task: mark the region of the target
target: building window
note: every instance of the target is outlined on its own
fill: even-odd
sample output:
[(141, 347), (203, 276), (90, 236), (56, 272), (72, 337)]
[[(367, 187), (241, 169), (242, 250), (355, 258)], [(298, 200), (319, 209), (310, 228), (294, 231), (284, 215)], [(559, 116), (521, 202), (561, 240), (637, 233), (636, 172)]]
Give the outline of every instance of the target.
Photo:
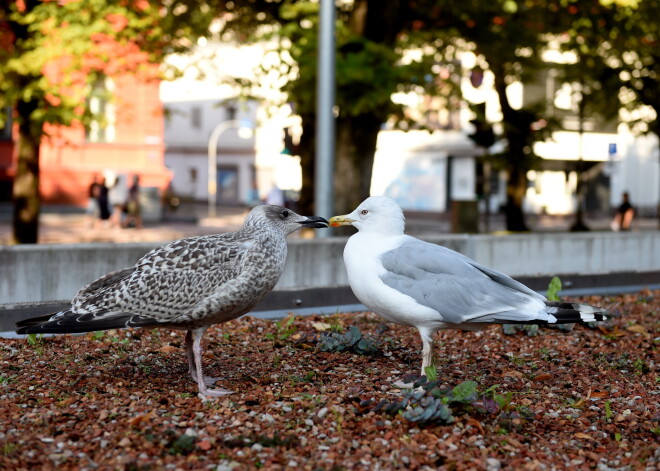
[(3, 116), (2, 124), (0, 126), (0, 141), (12, 140), (12, 108), (7, 107), (4, 110), (0, 110), (0, 112), (4, 111)]
[(98, 80), (93, 86), (87, 101), (88, 111), (92, 117), (86, 128), (86, 140), (89, 142), (98, 143), (105, 142), (109, 143), (115, 141), (115, 106), (111, 102), (112, 94), (114, 91), (114, 82), (109, 78), (105, 77)]
[(201, 107), (192, 107), (191, 114), (191, 124), (194, 129), (200, 129), (202, 126), (202, 111)]

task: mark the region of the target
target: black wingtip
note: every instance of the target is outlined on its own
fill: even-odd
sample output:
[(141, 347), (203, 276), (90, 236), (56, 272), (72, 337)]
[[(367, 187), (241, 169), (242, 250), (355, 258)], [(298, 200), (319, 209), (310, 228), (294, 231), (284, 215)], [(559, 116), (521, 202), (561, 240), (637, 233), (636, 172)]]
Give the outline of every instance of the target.
[(40, 316), (22, 320), (15, 323), (16, 328), (18, 328), (15, 333), (24, 333), (18, 330), (24, 329), (28, 327), (35, 326), (49, 321), (53, 314), (47, 314), (49, 315)]
[(152, 327), (157, 326), (160, 324), (154, 319), (130, 313), (116, 313), (105, 317), (90, 313), (78, 314), (68, 310), (59, 313), (28, 319), (16, 323), (16, 334), (22, 335), (27, 334), (75, 334), (131, 327)]
[(546, 312), (556, 318), (558, 323), (578, 323), (587, 324), (593, 322), (602, 322), (607, 320), (607, 311), (599, 307), (596, 307), (585, 304), (562, 302), (546, 301)]

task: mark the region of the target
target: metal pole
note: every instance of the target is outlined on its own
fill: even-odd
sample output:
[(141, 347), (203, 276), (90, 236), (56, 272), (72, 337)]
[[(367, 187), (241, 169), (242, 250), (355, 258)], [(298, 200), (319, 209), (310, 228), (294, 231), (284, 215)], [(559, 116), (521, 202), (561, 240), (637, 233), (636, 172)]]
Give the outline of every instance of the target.
[(208, 177), (207, 181), (208, 199), (208, 218), (216, 217), (217, 213), (217, 147), (220, 136), (226, 131), (233, 127), (240, 127), (240, 120), (228, 120), (220, 123), (213, 129), (208, 142)]
[[(320, 5), (317, 81), (317, 123), (315, 179), (315, 214), (326, 217), (332, 216), (334, 211), (333, 203), (334, 199), (333, 183), (334, 179), (335, 135), (334, 109), (335, 101), (335, 7), (334, 0), (321, 0)], [(318, 231), (314, 233), (321, 237), (330, 237), (329, 231)]]

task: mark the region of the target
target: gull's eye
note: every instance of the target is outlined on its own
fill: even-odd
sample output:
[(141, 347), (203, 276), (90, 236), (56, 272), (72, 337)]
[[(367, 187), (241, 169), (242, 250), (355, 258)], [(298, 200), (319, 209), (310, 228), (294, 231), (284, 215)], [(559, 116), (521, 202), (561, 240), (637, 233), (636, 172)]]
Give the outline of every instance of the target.
[(364, 216), (366, 216), (368, 214), (368, 210), (365, 209), (361, 211), (360, 214)]
[(282, 218), (287, 218), (289, 215), (290, 214), (288, 210), (283, 210), (281, 213)]

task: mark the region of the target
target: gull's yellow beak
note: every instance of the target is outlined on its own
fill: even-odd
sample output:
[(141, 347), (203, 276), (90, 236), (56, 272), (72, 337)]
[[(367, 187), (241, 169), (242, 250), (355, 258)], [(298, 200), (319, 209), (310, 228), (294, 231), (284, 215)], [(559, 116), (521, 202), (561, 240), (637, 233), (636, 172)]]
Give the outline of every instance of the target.
[(334, 227), (346, 225), (350, 225), (355, 221), (347, 216), (349, 215), (341, 215), (339, 216), (335, 216), (329, 219), (329, 225), (330, 227)]

